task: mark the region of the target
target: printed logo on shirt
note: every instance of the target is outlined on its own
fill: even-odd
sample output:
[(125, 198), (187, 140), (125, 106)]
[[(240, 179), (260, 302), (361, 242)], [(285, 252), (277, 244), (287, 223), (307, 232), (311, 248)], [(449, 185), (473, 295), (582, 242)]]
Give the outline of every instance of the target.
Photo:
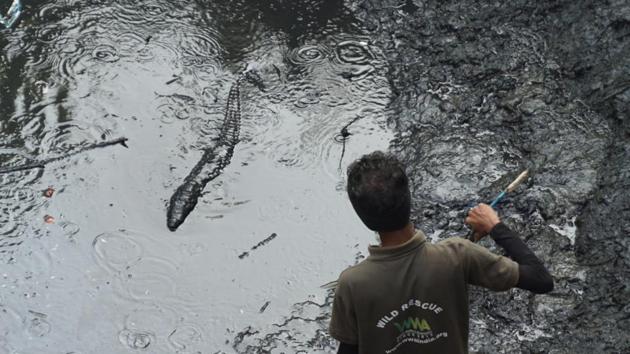
[(412, 329), (418, 331), (431, 331), (431, 328), (428, 323), (425, 319), (419, 319), (418, 317), (412, 318), (414, 317), (409, 317), (408, 319), (400, 323), (394, 323), (394, 325), (401, 333), (407, 330)]
[[(425, 317), (419, 316), (414, 316), (417, 312), (427, 311), (438, 316), (443, 310), (440, 306), (434, 303), (424, 302), (416, 299), (412, 299), (400, 305), (400, 309), (393, 310), (388, 314), (382, 317), (377, 323), (377, 327), (383, 329), (394, 326), (399, 334), (392, 348), (385, 351), (386, 354), (395, 353), (402, 344), (409, 343), (422, 344), (431, 343), (442, 338), (448, 338), (448, 333), (444, 331), (440, 332), (435, 332), (430, 323)], [(401, 315), (407, 311), (412, 311), (414, 315), (409, 315), (405, 318)]]

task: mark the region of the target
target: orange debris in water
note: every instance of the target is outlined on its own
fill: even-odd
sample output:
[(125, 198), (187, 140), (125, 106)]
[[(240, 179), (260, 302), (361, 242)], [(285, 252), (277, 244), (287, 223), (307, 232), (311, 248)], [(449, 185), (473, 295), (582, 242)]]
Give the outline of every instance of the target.
[(44, 196), (48, 198), (51, 198), (53, 195), (55, 191), (55, 189), (49, 186), (43, 193)]
[(45, 215), (44, 218), (45, 223), (49, 224), (53, 224), (55, 222), (55, 218), (49, 215)]

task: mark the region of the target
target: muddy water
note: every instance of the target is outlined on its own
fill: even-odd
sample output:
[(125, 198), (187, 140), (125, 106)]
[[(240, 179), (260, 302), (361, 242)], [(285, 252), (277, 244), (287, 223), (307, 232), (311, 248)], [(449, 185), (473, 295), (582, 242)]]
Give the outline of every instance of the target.
[[(345, 166), (366, 150), (387, 149), (393, 134), (386, 124), (386, 107), (391, 97), (384, 56), (338, 9), (303, 4), (295, 17), (280, 23), (274, 19), (290, 16), (293, 8), (260, 8), (253, 2), (235, 2), (229, 6), (159, 1), (52, 1), (27, 3), (23, 19), (15, 30), (1, 32), (0, 81), (0, 159), (3, 167), (58, 156), (93, 143), (125, 136), (129, 147), (113, 146), (76, 155), (40, 169), (1, 175), (0, 256), (0, 353), (129, 353), (143, 350), (153, 353), (234, 352), (234, 337), (245, 328), (283, 322), (293, 305), (306, 300), (324, 303), (327, 293), (318, 286), (335, 278), (339, 271), (353, 262), (358, 249), (370, 241), (343, 194)], [(175, 234), (166, 229), (166, 206), (168, 199), (220, 132), (228, 90), (246, 66), (253, 64), (266, 86), (264, 92), (246, 83), (241, 87), (242, 119), (240, 139), (230, 164), (206, 189), (197, 207)], [(345, 125), (351, 136), (342, 140), (338, 134)], [(50, 186), (56, 190), (50, 199), (41, 193)]]

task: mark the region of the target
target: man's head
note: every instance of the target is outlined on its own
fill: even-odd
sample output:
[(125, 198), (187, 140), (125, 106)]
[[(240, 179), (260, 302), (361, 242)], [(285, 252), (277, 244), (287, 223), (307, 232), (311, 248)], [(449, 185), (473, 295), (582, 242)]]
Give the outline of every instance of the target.
[(409, 183), (402, 164), (392, 155), (377, 151), (366, 155), (355, 161), (348, 168), (348, 175), (347, 192), (355, 211), (366, 226), (373, 231), (384, 232), (399, 230), (405, 227), (409, 223), (410, 211), (410, 196)]

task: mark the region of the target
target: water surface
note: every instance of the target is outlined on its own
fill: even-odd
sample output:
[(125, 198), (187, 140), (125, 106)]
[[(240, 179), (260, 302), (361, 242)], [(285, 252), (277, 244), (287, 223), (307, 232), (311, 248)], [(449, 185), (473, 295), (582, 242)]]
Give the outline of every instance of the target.
[[(2, 32), (0, 39), (0, 163), (7, 166), (60, 155), (99, 141), (127, 136), (129, 148), (114, 146), (86, 152), (39, 169), (1, 175), (0, 262), (0, 353), (130, 353), (142, 350), (153, 353), (235, 352), (237, 334), (250, 326), (260, 328), (283, 322), (303, 302), (324, 303), (328, 294), (318, 286), (335, 278), (342, 269), (355, 261), (356, 252), (370, 240), (343, 194), (346, 164), (368, 150), (386, 149), (393, 135), (387, 125), (387, 106), (391, 97), (383, 54), (336, 2), (264, 6), (242, 1), (227, 5), (157, 1), (44, 1), (29, 3), (16, 29)], [(241, 138), (230, 164), (206, 189), (196, 209), (174, 234), (166, 228), (166, 201), (208, 147), (213, 145), (220, 129), (228, 90), (243, 69), (253, 64), (265, 83), (265, 91), (243, 84)], [(350, 137), (343, 143), (338, 132), (349, 123)], [(315, 351), (322, 347), (304, 340), (302, 349)], [(51, 199), (41, 193), (50, 186), (56, 190)], [(53, 216), (54, 223), (45, 223), (45, 216)], [(274, 233), (278, 236), (254, 247)]]

